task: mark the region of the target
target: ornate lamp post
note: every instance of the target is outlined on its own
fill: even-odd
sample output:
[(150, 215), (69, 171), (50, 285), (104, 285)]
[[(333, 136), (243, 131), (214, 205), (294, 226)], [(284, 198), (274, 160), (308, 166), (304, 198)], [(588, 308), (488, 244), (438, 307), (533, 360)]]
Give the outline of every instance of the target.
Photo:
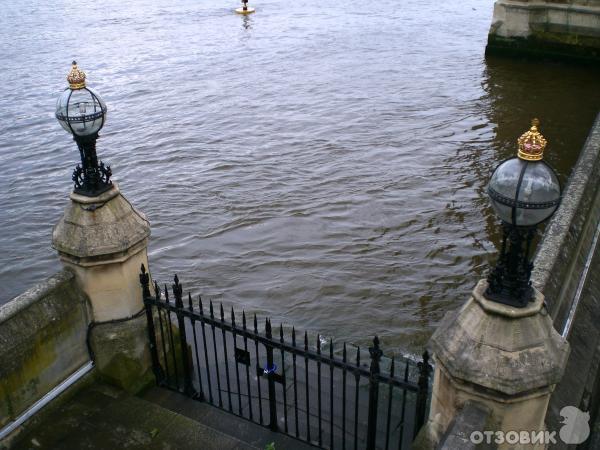
[(73, 173), (74, 189), (69, 196), (63, 215), (53, 229), (52, 243), (62, 262), (75, 277), (78, 287), (86, 296), (92, 323), (101, 323), (105, 325), (89, 327), (86, 342), (93, 353), (96, 370), (113, 383), (130, 392), (138, 391), (146, 382), (152, 382), (150, 359), (151, 350), (148, 346), (146, 318), (136, 314), (144, 307), (137, 275), (141, 264), (148, 268), (147, 246), (150, 230), (150, 223), (122, 194), (117, 183), (110, 182), (111, 170), (98, 161), (95, 148), (98, 135), (106, 119), (107, 107), (97, 93), (87, 87), (85, 74), (74, 64), (67, 78), (68, 88), (59, 96), (56, 107), (56, 117), (63, 128), (72, 135), (80, 151), (81, 161)]
[(56, 108), (56, 118), (64, 129), (72, 135), (80, 151), (81, 165), (77, 165), (72, 177), (75, 184), (74, 192), (89, 197), (94, 197), (110, 189), (112, 185), (110, 178), (112, 174), (110, 166), (105, 166), (102, 162), (98, 163), (96, 152), (96, 141), (98, 137), (98, 133), (103, 126), (106, 118), (107, 109), (106, 105), (99, 95), (86, 86), (85, 73), (78, 68), (76, 62), (73, 61), (71, 70), (67, 77), (69, 85), (58, 98)]
[[(547, 142), (538, 130), (539, 122), (534, 120), (530, 129), (518, 139), (518, 156), (501, 163), (495, 170), (487, 188), (493, 207), (503, 223), (504, 233), (500, 255), (496, 266), (491, 270), (487, 280), (480, 280), (469, 299), (456, 315), (449, 312), (428, 342), (436, 363), (429, 419), (419, 436), (420, 442), (414, 447), (434, 448), (443, 438), (455, 418), (462, 413), (478, 418), (477, 427), (485, 428), (485, 423), (493, 423), (496, 431), (502, 431), (506, 437), (512, 430), (545, 430), (545, 421), (551, 396), (557, 384), (561, 381), (569, 357), (569, 343), (553, 327), (553, 322), (544, 305), (544, 295), (531, 285), (530, 277), (532, 266), (529, 256), (530, 248), (536, 225), (551, 217), (560, 203), (560, 185), (556, 174), (542, 159)], [(517, 448), (542, 448), (537, 445), (524, 445)], [(515, 447), (504, 442), (499, 448)]]
[(519, 308), (526, 307), (533, 294), (530, 278), (532, 268), (529, 253), (536, 226), (551, 217), (558, 207), (561, 197), (561, 188), (556, 174), (552, 168), (542, 160), (547, 142), (538, 130), (539, 124), (538, 119), (533, 119), (531, 128), (518, 139), (518, 156), (507, 160), (500, 164), (493, 173), (488, 186), (488, 192), (493, 208), (503, 223), (503, 239), (499, 258), (496, 265), (488, 274), (488, 287), (484, 294), (487, 299)]

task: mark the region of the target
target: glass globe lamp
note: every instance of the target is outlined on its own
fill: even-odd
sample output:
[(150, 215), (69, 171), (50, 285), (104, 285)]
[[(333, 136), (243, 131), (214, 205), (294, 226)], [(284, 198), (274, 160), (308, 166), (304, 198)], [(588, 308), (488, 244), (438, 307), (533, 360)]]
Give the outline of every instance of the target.
[(487, 189), (494, 210), (503, 223), (503, 240), (499, 259), (495, 268), (489, 274), (486, 298), (517, 307), (525, 307), (533, 294), (530, 277), (533, 266), (529, 259), (529, 253), (536, 226), (551, 217), (558, 207), (561, 199), (561, 187), (557, 176), (553, 169), (542, 160), (547, 142), (538, 130), (539, 120), (533, 119), (531, 128), (518, 139), (518, 156), (503, 162), (494, 170)]
[(67, 77), (69, 85), (58, 98), (55, 115), (61, 126), (72, 135), (78, 146), (82, 164), (77, 166), (73, 174), (73, 180), (75, 184), (74, 192), (87, 196), (96, 196), (106, 191), (112, 187), (110, 167), (98, 162), (96, 151), (96, 139), (106, 120), (107, 106), (97, 93), (86, 85), (86, 74), (78, 68), (77, 63), (73, 61), (71, 70)]

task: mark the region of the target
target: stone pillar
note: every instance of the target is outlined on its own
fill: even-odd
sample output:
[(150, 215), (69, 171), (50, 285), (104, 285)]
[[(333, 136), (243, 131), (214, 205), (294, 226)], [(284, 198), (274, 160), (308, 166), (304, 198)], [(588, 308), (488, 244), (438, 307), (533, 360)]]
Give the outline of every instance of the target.
[[(432, 337), (429, 344), (436, 364), (429, 419), (418, 438), (419, 448), (434, 448), (439, 442), (453, 419), (467, 402), (479, 404), (490, 411), (485, 430), (502, 431), (545, 431), (544, 420), (551, 393), (562, 377), (569, 353), (569, 344), (553, 328), (552, 321), (545, 308), (543, 295), (535, 290), (534, 301), (525, 308), (515, 308), (487, 300), (483, 295), (488, 283), (482, 279), (475, 288), (470, 299), (457, 313), (448, 313)], [(537, 448), (533, 446), (501, 446), (500, 449)]]
[(90, 341), (97, 369), (109, 381), (131, 391), (141, 388), (150, 378), (150, 360), (147, 342), (145, 316), (139, 313), (143, 311), (142, 293), (139, 281), (140, 264), (147, 266), (147, 245), (150, 229), (147, 219), (128, 202), (115, 183), (111, 189), (95, 197), (89, 197), (72, 193), (64, 214), (53, 230), (53, 247), (57, 250), (64, 265), (72, 269), (81, 288), (89, 298), (93, 319), (90, 329)]
[(600, 0), (541, 0), (537, 1), (521, 0), (497, 0), (495, 4), (486, 53), (515, 53), (556, 57), (557, 58), (579, 59), (600, 62)]

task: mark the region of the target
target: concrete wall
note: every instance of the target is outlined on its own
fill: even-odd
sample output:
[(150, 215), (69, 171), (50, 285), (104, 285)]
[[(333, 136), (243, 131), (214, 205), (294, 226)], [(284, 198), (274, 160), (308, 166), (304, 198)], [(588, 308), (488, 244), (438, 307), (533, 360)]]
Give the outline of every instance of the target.
[(0, 307), (0, 429), (13, 420), (79, 368), (89, 360), (86, 340), (89, 318), (87, 299), (77, 286), (73, 272), (63, 270)]
[(532, 54), (562, 58), (577, 59), (600, 62), (600, 0), (572, 0), (568, 1), (552, 0), (545, 1), (541, 0), (532, 1), (524, 0), (496, 0), (486, 53)]
[[(565, 336), (571, 345), (571, 352), (563, 380), (557, 387), (550, 402), (546, 422), (550, 429), (560, 429), (560, 410), (565, 406), (576, 406), (584, 411), (590, 411), (593, 418), (597, 420), (600, 407), (600, 326), (600, 229), (600, 119), (599, 115), (583, 148), (564, 195), (562, 204), (549, 225), (539, 248), (532, 277), (534, 283), (545, 295), (555, 328)], [(567, 448), (566, 445), (559, 444), (554, 448)]]

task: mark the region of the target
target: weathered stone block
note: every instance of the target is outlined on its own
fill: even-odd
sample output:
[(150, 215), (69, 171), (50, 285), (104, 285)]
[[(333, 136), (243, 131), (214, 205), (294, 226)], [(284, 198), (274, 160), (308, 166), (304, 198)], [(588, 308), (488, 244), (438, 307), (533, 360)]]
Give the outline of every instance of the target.
[(131, 393), (136, 393), (155, 382), (151, 367), (151, 362), (146, 325), (146, 317), (145, 313), (128, 320), (114, 322), (94, 324), (89, 335), (97, 369), (102, 379)]

